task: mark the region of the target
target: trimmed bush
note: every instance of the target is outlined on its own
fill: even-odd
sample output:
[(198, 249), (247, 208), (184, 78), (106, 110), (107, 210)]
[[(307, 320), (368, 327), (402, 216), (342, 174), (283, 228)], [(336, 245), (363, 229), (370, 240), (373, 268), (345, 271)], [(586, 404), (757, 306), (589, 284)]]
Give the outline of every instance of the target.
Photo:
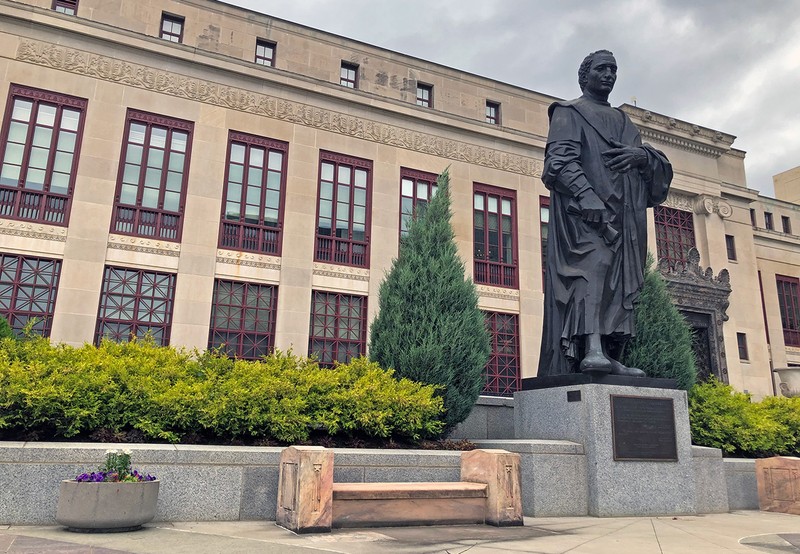
[(279, 351), (261, 361), (232, 360), (217, 352), (193, 353), (144, 341), (125, 343), (103, 342), (100, 347), (51, 346), (45, 338), (33, 338), (25, 343), (7, 339), (0, 341), (0, 439), (38, 440), (85, 437), (100, 429), (112, 434), (137, 430), (148, 440), (175, 442), (198, 435), (211, 442), (236, 440), (294, 442), (306, 441), (313, 432), (332, 436), (416, 441), (441, 434), (442, 400), (435, 395), (435, 388), (394, 377), (393, 373), (362, 357), (332, 369), (320, 368), (315, 361)]
[(11, 338), (15, 338), (15, 334), (13, 329), (6, 318), (0, 315), (0, 339)]
[(622, 361), (625, 366), (641, 368), (649, 377), (676, 379), (679, 388), (689, 391), (696, 381), (696, 364), (692, 346), (692, 338), (690, 328), (671, 300), (663, 276), (654, 266), (652, 256), (648, 254), (643, 288), (635, 307), (636, 327), (636, 336), (627, 343)]
[(747, 457), (765, 457), (777, 455), (800, 456), (800, 398), (768, 397), (760, 402), (752, 402), (750, 395), (738, 392), (728, 385), (714, 380), (694, 386), (689, 395), (689, 406), (692, 441), (697, 445), (719, 448), (727, 455)]
[(371, 327), (369, 355), (383, 367), (393, 367), (399, 375), (418, 381), (436, 385), (444, 400), (446, 424), (448, 429), (467, 418), (484, 385), (483, 371), (490, 355), (489, 337), (485, 327), (485, 317), (478, 308), (477, 295), (473, 282), (465, 277), (464, 265), (458, 254), (450, 221), (451, 215), (448, 171), (443, 171), (438, 180), (438, 191), (423, 212), (412, 222), (407, 235), (401, 242), (399, 255), (380, 287), (379, 312)]

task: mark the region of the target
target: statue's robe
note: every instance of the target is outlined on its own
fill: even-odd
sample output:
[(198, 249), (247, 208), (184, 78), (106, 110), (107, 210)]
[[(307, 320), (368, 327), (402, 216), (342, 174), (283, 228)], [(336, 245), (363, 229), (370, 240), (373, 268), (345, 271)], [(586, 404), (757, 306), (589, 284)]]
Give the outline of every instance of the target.
[[(543, 376), (577, 372), (577, 364), (583, 356), (585, 336), (594, 333), (607, 337), (606, 341), (620, 345), (635, 334), (634, 304), (641, 290), (647, 246), (647, 209), (666, 200), (673, 169), (664, 154), (642, 142), (639, 131), (623, 111), (585, 97), (570, 101), (553, 103), (549, 108), (550, 124), (542, 180), (551, 193), (545, 277), (544, 320), (538, 375)], [(627, 172), (613, 172), (605, 166), (604, 152), (615, 147), (612, 140), (627, 146), (643, 147), (647, 154), (647, 165)], [(576, 197), (586, 189), (592, 189), (605, 204), (611, 219), (606, 226), (592, 226), (582, 220)]]

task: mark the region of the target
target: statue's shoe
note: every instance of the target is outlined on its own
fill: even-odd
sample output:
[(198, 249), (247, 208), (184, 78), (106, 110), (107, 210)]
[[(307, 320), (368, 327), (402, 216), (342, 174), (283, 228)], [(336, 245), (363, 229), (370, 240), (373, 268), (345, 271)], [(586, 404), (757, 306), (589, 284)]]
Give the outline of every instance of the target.
[(612, 372), (613, 368), (612, 361), (600, 353), (589, 352), (580, 363), (579, 368), (582, 373), (601, 373), (606, 374)]
[(612, 367), (610, 373), (614, 375), (617, 375), (633, 377), (645, 377), (646, 375), (644, 371), (638, 368), (628, 367), (617, 361), (612, 359), (610, 361)]

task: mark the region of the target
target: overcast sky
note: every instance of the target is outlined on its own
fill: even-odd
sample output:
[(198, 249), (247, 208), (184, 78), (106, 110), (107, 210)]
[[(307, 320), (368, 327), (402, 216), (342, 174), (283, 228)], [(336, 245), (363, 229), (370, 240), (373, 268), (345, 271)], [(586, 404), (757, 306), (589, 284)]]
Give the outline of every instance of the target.
[(639, 107), (738, 136), (733, 146), (746, 151), (747, 186), (773, 196), (772, 175), (800, 165), (800, 3), (796, 0), (771, 0), (767, 3), (748, 0), (364, 0), (224, 0), (232, 4), (479, 75), (562, 98), (579, 96), (575, 71), (587, 53), (603, 48), (613, 51), (619, 65), (618, 81), (610, 99), (613, 105), (636, 102)]

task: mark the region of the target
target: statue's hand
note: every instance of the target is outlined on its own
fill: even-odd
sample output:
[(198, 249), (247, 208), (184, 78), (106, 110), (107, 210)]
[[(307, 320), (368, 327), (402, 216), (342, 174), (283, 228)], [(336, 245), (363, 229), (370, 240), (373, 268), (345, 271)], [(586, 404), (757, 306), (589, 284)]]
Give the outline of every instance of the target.
[(639, 147), (626, 146), (616, 141), (611, 141), (614, 148), (604, 151), (602, 154), (605, 159), (605, 166), (614, 171), (623, 173), (635, 168), (643, 167), (647, 162), (647, 153), (643, 148)]
[(596, 225), (600, 225), (608, 221), (608, 217), (607, 208), (605, 204), (592, 189), (587, 189), (580, 194), (576, 199), (581, 212), (581, 216), (584, 221), (590, 224)]

